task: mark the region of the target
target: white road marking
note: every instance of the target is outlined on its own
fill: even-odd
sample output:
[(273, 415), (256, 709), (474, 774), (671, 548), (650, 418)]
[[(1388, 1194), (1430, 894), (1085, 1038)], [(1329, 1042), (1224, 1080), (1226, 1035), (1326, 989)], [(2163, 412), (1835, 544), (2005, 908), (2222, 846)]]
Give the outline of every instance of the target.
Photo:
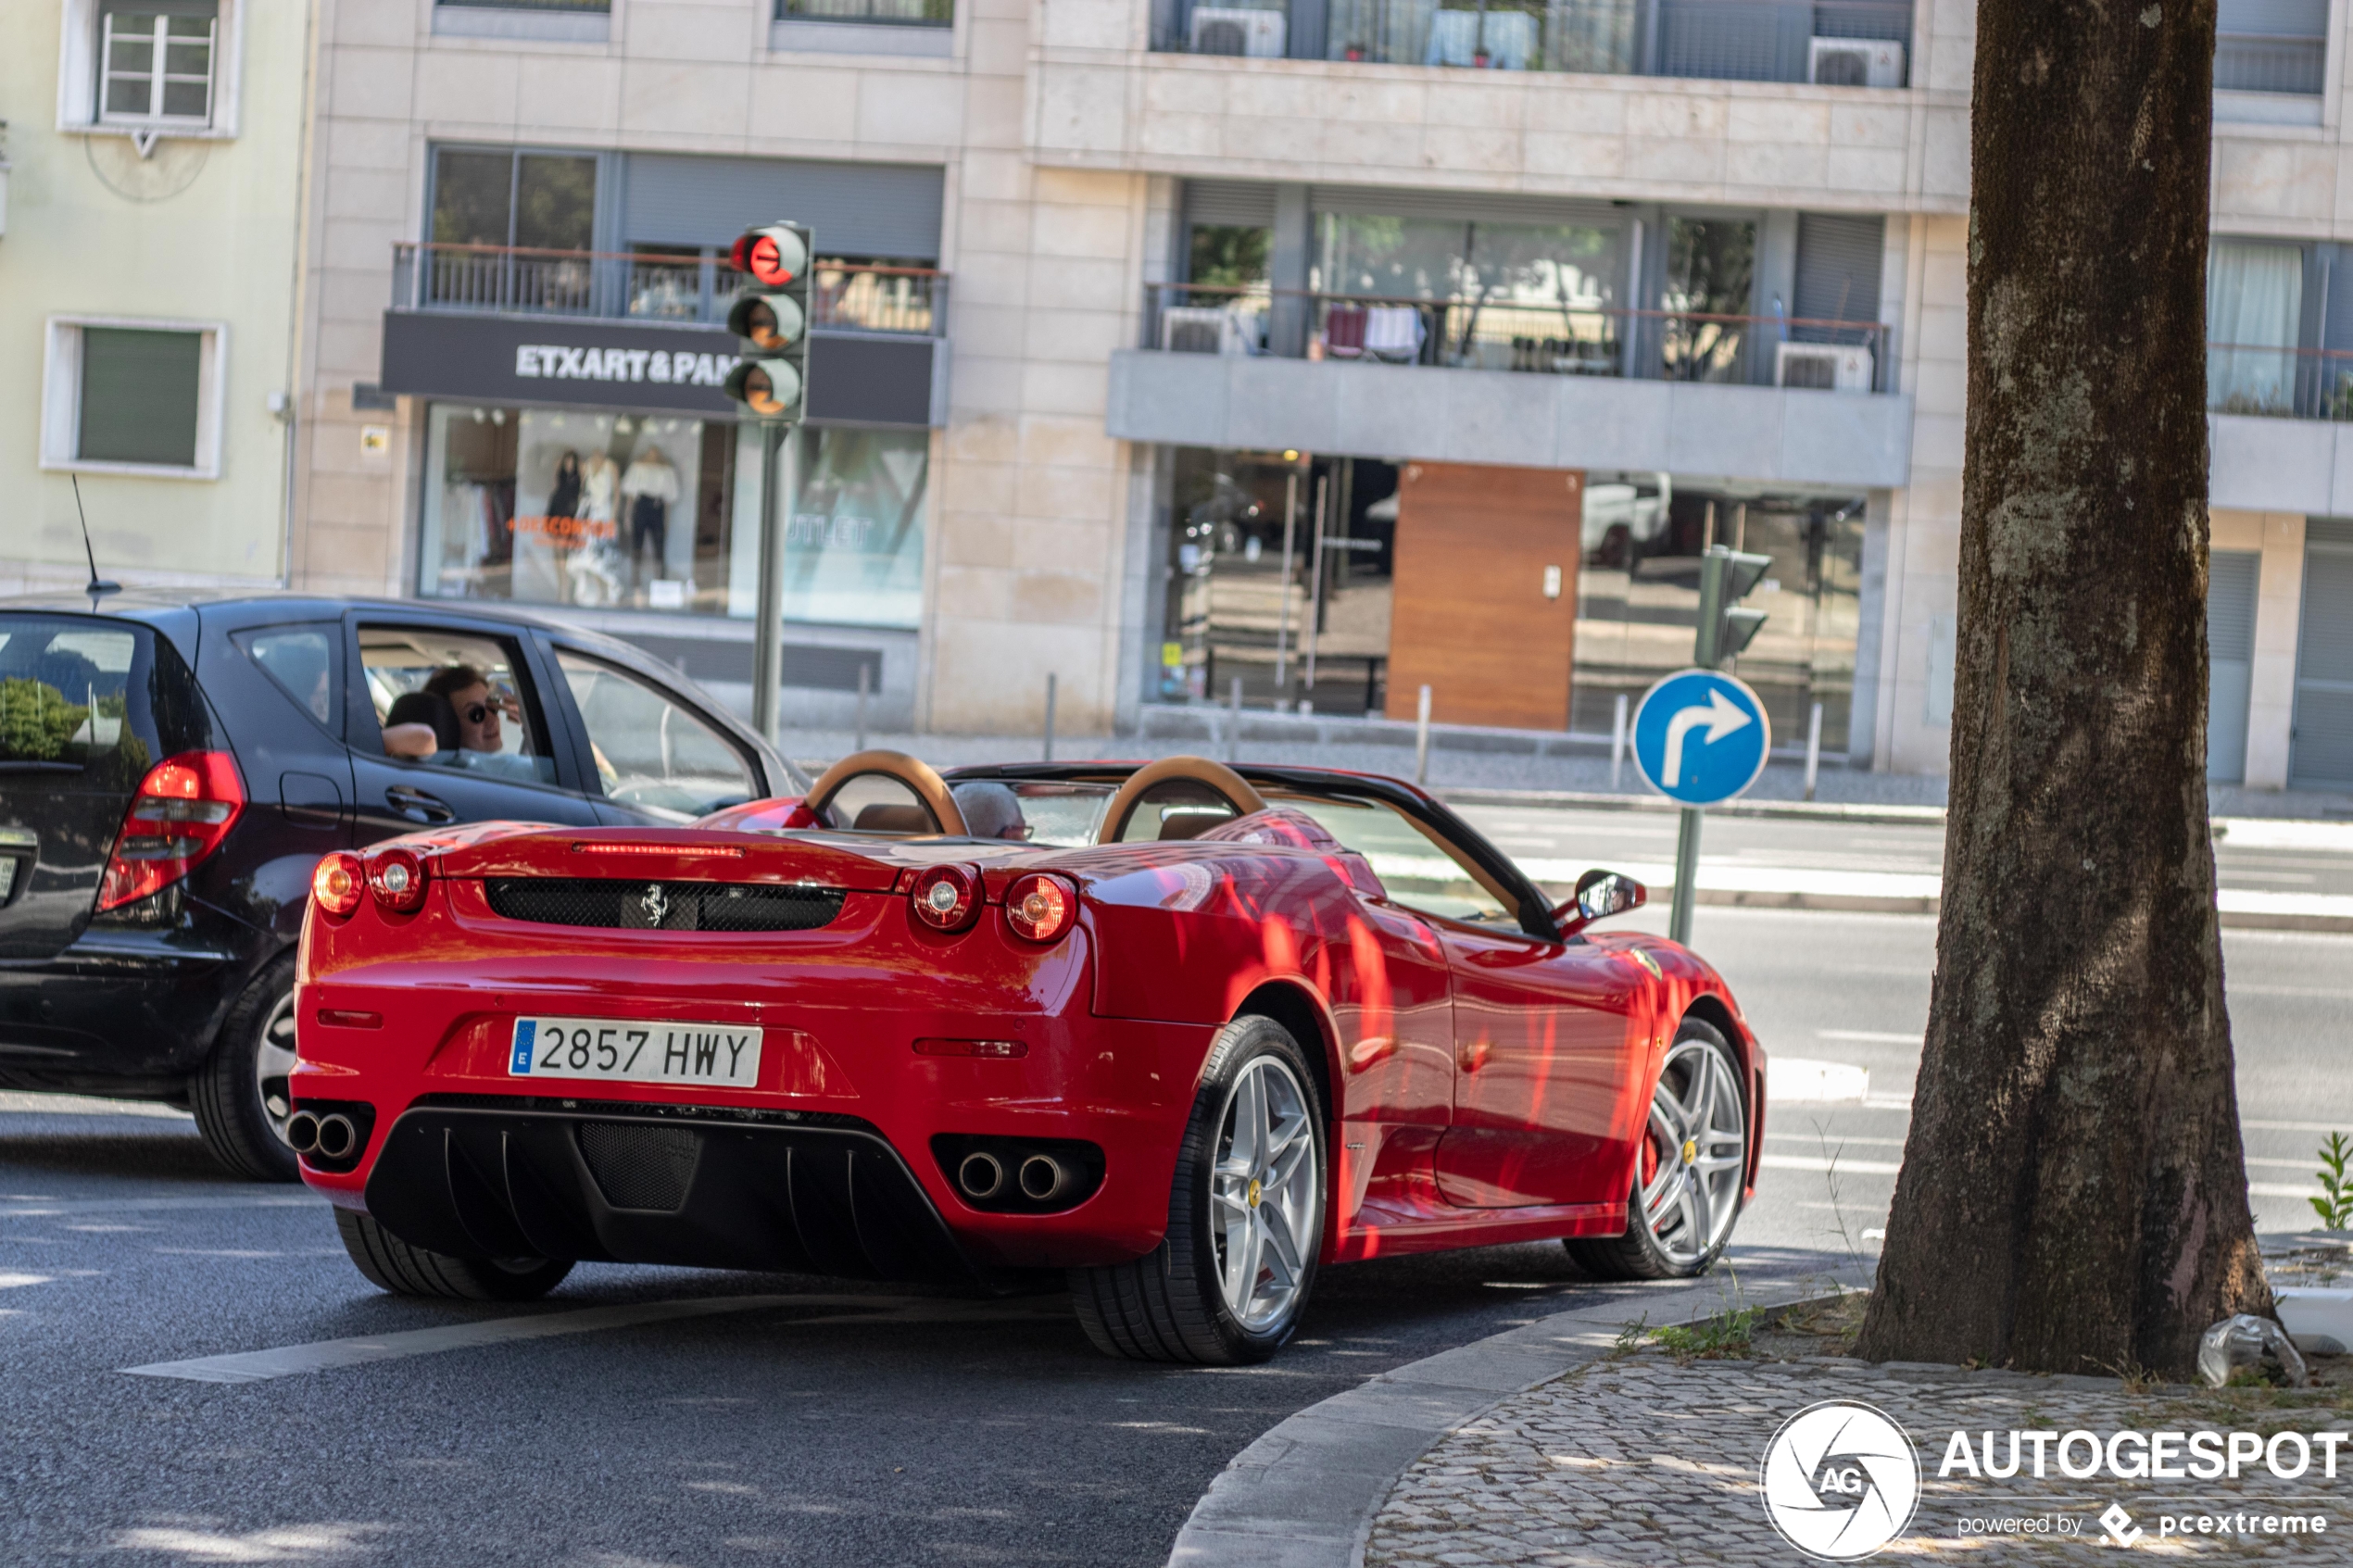
[[(1907, 1140), (1904, 1138), (1828, 1135), (1827, 1143), (1832, 1148), (1856, 1146), (1905, 1148)], [(1819, 1148), (1825, 1140), (1812, 1134), (1784, 1133), (1768, 1133), (1765, 1135), (1767, 1142), (1780, 1141), (1801, 1142)]]
[(0, 1289), (34, 1286), (50, 1283), (52, 1276), (26, 1273), (0, 1272)]
[(1869, 1074), (1866, 1069), (1854, 1064), (1773, 1055), (1768, 1060), (1768, 1102), (1780, 1104), (1804, 1103), (1860, 1102), (1869, 1097)]
[(175, 1120), (193, 1124), (193, 1116), (183, 1110), (146, 1101), (116, 1100), (72, 1095), (57, 1095), (0, 1090), (0, 1112), (20, 1112), (36, 1114), (115, 1115)]
[(847, 1323), (973, 1322), (1068, 1315), (1058, 1300), (1042, 1312), (1034, 1302), (985, 1303), (904, 1297), (822, 1294), (706, 1298), (552, 1311), (378, 1336), (347, 1338), (119, 1369), (127, 1374), (225, 1384), (242, 1384), (408, 1357), (656, 1323), (776, 1308), (814, 1307), (847, 1309), (825, 1315), (795, 1319), (792, 1327)]
[(88, 1200), (41, 1200), (36, 1204), (11, 1202), (0, 1209), (0, 1219), (44, 1218), (94, 1213), (129, 1212), (151, 1210), (227, 1210), (264, 1208), (327, 1209), (326, 1199), (307, 1195), (241, 1198), (170, 1196)]
[(1924, 1036), (1920, 1032), (1888, 1032), (1831, 1029), (1818, 1029), (1815, 1035), (1823, 1039), (1856, 1042), (1920, 1045)]
[(1760, 1155), (1759, 1165), (1764, 1168), (1828, 1173), (1834, 1169), (1841, 1173), (1895, 1174), (1901, 1168), (1897, 1161), (1858, 1160), (1837, 1158), (1772, 1154)]

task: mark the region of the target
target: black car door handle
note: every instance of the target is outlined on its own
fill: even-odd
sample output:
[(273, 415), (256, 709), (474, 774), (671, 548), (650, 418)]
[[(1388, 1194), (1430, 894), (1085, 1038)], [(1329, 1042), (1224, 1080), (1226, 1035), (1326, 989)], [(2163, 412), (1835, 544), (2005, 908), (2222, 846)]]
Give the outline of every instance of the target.
[(394, 809), (409, 820), (427, 824), (441, 824), (456, 822), (458, 815), (457, 811), (436, 797), (423, 791), (402, 785), (394, 785), (385, 790), (385, 799)]

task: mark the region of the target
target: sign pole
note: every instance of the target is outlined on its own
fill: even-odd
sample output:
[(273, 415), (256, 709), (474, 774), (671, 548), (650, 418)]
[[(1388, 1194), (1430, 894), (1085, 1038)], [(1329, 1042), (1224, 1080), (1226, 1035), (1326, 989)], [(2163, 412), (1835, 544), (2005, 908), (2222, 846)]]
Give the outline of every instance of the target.
[(1692, 928), (1697, 863), (1704, 810), (1698, 807), (1685, 807), (1680, 809), (1676, 857), (1675, 882), (1670, 910), (1670, 940), (1688, 946)]
[(755, 630), (752, 711), (753, 726), (773, 744), (780, 746), (781, 627), (784, 539), (789, 514), (782, 492), (782, 447), (788, 426), (779, 421), (764, 421), (761, 427), (761, 525)]

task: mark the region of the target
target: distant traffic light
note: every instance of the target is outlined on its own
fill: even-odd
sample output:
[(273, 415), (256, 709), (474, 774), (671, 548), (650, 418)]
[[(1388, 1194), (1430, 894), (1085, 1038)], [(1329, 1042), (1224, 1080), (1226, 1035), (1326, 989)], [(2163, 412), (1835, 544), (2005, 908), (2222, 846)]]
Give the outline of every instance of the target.
[(748, 230), (731, 247), (730, 264), (749, 281), (730, 306), (726, 327), (748, 344), (743, 358), (725, 380), (724, 392), (758, 419), (788, 422), (799, 419), (806, 400), (810, 274), (814, 238), (808, 227), (786, 221)]
[(1702, 668), (1718, 669), (1744, 651), (1768, 620), (1767, 611), (1738, 603), (1759, 585), (1772, 562), (1768, 556), (1735, 552), (1721, 545), (1710, 546), (1702, 558), (1700, 599), (1694, 663)]

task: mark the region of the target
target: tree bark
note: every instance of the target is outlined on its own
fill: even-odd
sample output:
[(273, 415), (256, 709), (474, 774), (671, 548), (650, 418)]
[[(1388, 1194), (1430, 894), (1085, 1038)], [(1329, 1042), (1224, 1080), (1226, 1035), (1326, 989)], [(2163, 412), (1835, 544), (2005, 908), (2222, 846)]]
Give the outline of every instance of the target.
[(1935, 985), (1911, 1129), (1860, 1353), (1869, 1358), (1985, 1362), (2042, 1371), (2191, 1373), (2199, 1332), (2232, 1311), (2268, 1309), (2248, 1204), (2224, 998), (2205, 783), (2208, 547), (2205, 307), (2215, 0), (1981, 0), (1973, 98), (1967, 421), (1949, 812)]

